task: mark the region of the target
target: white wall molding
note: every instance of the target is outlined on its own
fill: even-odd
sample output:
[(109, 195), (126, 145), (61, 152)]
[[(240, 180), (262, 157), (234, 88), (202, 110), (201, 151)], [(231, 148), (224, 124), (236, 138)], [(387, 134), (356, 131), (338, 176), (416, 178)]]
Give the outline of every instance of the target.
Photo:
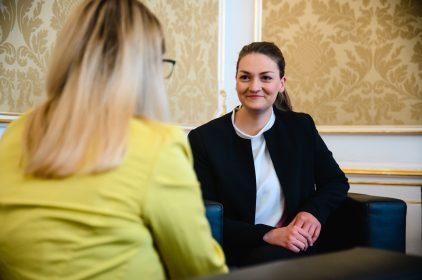
[(262, 39), (262, 0), (254, 0), (254, 41), (261, 41)]

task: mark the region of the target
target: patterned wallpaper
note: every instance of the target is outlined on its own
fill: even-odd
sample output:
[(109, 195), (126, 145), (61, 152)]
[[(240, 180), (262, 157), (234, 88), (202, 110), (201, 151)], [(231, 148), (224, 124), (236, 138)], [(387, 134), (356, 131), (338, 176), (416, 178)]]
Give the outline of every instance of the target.
[(171, 111), (175, 120), (178, 124), (197, 125), (204, 123), (213, 118), (218, 106), (218, 85), (217, 81), (218, 71), (218, 10), (219, 0), (146, 0), (143, 2), (155, 12), (162, 22), (165, 32), (167, 51), (166, 56), (177, 61), (173, 75), (167, 82)]
[(1, 0), (0, 6), (0, 111), (7, 112), (22, 112), (33, 106), (41, 101), (45, 98), (44, 89), (44, 81), (48, 60), (57, 32), (63, 24), (63, 20), (70, 9), (76, 1), (47, 1), (48, 5), (43, 1), (21, 0)]
[(263, 0), (262, 39), (275, 42), (283, 51), (286, 61), (287, 88), (290, 94), (295, 110), (307, 112), (313, 116), (318, 124), (327, 125), (422, 125), (422, 1), (388, 0), (371, 1), (367, 0), (300, 0), (296, 1), (280, 0)]
[[(217, 107), (218, 98), (217, 77), (218, 35), (218, 0), (149, 0), (143, 2), (155, 12), (160, 19), (165, 29), (167, 52), (166, 56), (177, 60), (175, 71), (170, 80), (166, 81), (173, 119), (177, 124), (200, 124), (212, 118)], [(71, 9), (80, 0), (0, 0), (0, 112), (22, 112), (44, 100), (44, 80), (49, 56), (54, 45), (57, 33), (62, 27), (64, 20)]]

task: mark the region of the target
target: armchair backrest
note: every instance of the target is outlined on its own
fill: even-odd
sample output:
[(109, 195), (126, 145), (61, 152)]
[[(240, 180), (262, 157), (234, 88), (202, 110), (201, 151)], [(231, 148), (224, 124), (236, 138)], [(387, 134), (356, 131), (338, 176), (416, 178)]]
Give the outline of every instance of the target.
[[(359, 246), (390, 250), (394, 251), (405, 252), (406, 242), (406, 217), (407, 207), (405, 202), (399, 199), (367, 195), (363, 194), (349, 193), (345, 201), (333, 213), (324, 226), (318, 241), (318, 246), (321, 252), (327, 252), (347, 249)], [(205, 201), (206, 211), (206, 216), (209, 222), (214, 239), (223, 245), (223, 208), (222, 204), (212, 201)]]
[(223, 244), (223, 237), (222, 233), (223, 221), (223, 205), (217, 202), (204, 200), (204, 204), (205, 202), (206, 212), (206, 216), (210, 225), (212, 233), (212, 235), (217, 242), (222, 246)]
[(324, 226), (319, 239), (319, 248), (326, 252), (352, 248), (358, 246), (365, 247), (369, 247), (394, 251), (405, 252), (406, 242), (406, 217), (407, 207), (405, 202), (399, 199), (361, 194), (349, 193), (347, 199), (332, 214)]

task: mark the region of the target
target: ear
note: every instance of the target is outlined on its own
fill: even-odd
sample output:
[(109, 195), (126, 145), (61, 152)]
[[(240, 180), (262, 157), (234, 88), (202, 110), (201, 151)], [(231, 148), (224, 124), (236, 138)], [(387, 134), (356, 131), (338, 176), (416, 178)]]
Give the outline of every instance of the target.
[(280, 85), (279, 92), (283, 92), (285, 88), (286, 78), (284, 75), (280, 80)]

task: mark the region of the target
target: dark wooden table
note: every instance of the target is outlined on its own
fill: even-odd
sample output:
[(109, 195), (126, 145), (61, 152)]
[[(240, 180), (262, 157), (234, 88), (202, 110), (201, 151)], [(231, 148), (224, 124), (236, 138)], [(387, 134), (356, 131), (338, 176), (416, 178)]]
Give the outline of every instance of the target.
[(289, 260), (281, 261), (235, 270), (228, 274), (201, 278), (203, 280), (231, 280), (258, 279), (262, 280), (283, 279), (291, 280), (294, 279), (336, 279), (382, 280), (402, 280), (407, 279), (422, 280), (422, 257), (406, 255), (407, 254), (369, 248), (358, 247), (354, 249)]

